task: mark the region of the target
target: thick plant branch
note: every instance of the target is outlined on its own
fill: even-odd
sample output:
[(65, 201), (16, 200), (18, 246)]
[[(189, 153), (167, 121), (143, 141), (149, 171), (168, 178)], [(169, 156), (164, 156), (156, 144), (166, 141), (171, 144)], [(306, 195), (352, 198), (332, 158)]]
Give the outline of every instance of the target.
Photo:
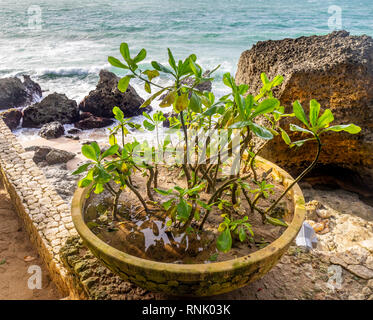
[(288, 192), (293, 186), (297, 183), (308, 173), (313, 169), (317, 162), (320, 154), (322, 145), (321, 144), (320, 138), (316, 135), (315, 135), (318, 145), (317, 149), (317, 153), (315, 158), (311, 164), (291, 183), (281, 195), (266, 211), (266, 213), (270, 213), (279, 202)]
[(146, 204), (146, 203), (141, 195), (131, 183), (127, 178), (126, 181), (125, 179), (126, 184), (129, 188), (137, 197), (140, 201), (144, 208), (146, 212), (147, 213), (149, 214), (150, 212)]

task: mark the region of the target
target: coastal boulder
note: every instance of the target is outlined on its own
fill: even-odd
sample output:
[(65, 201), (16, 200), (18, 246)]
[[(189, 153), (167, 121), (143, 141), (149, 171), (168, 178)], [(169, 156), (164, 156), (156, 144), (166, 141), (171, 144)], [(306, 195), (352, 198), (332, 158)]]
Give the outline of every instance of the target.
[(44, 138), (47, 139), (53, 139), (58, 138), (64, 134), (64, 129), (63, 125), (59, 122), (57, 121), (56, 121), (43, 125), (39, 132), (39, 135)]
[(40, 86), (36, 83), (28, 76), (24, 74), (24, 81), (22, 82), (19, 78), (15, 77), (7, 78), (0, 79), (0, 109), (7, 109), (17, 107), (23, 107), (28, 105), (38, 100), (42, 97), (42, 92)]
[(75, 153), (69, 152), (64, 150), (56, 149), (51, 147), (45, 146), (33, 146), (27, 148), (26, 151), (34, 151), (33, 161), (37, 164), (43, 163), (46, 165), (51, 165), (65, 163), (72, 159), (76, 156)]
[(12, 130), (16, 129), (20, 123), (20, 121), (22, 117), (22, 111), (18, 109), (12, 108), (0, 114), (6, 125)]
[(91, 91), (83, 100), (79, 105), (79, 109), (85, 112), (89, 112), (95, 116), (100, 117), (109, 118), (114, 117), (112, 110), (114, 106), (119, 107), (124, 113), (125, 117), (131, 117), (141, 115), (144, 111), (149, 113), (151, 107), (141, 109), (139, 108), (144, 101), (137, 93), (133, 87), (129, 84), (127, 91), (123, 93), (118, 90), (117, 86), (120, 78), (113, 73), (106, 70), (101, 70), (99, 75), (100, 77), (99, 81), (95, 90)]
[[(274, 90), (274, 94), (286, 108), (285, 112), (292, 112), (292, 104), (295, 100), (299, 100), (308, 113), (309, 101), (315, 98), (321, 105), (322, 109), (320, 113), (327, 108), (331, 109), (335, 118), (334, 124), (342, 124), (353, 123), (361, 127), (362, 131), (357, 135), (329, 132), (322, 137), (323, 148), (319, 161), (319, 168), (327, 168), (332, 167), (342, 168), (354, 173), (369, 188), (373, 188), (373, 39), (368, 36), (351, 36), (347, 31), (337, 31), (327, 35), (259, 42), (249, 50), (242, 53), (239, 62), (235, 80), (237, 84), (246, 84), (250, 86), (249, 93), (258, 93), (262, 85), (260, 75), (262, 71), (266, 73), (269, 79), (273, 79), (276, 75), (284, 75), (284, 82)], [(290, 148), (277, 136), (266, 144), (261, 151), (260, 155), (278, 164), (294, 174), (298, 173), (314, 159), (316, 146), (311, 143), (300, 148)], [(282, 125), (294, 140), (300, 138), (289, 131), (289, 119), (284, 119)], [(302, 124), (293, 119), (298, 125)]]
[(53, 93), (44, 98), (41, 102), (32, 105), (27, 107), (23, 111), (23, 117), (24, 115), (22, 126), (25, 127), (40, 127), (44, 124), (55, 121), (58, 121), (63, 124), (73, 123), (79, 120), (79, 112), (77, 104), (74, 100), (68, 99), (65, 94)]
[(102, 128), (110, 125), (114, 123), (113, 119), (100, 117), (95, 116), (88, 112), (84, 112), (81, 116), (81, 120), (80, 120), (74, 124), (75, 128), (77, 128), (83, 130), (91, 129), (96, 128)]

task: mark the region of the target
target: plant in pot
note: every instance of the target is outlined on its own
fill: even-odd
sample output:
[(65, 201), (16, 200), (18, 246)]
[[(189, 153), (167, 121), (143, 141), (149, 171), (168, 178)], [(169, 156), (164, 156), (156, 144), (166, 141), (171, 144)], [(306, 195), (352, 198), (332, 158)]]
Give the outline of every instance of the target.
[[(321, 112), (320, 103), (311, 99), (308, 117), (299, 101), (294, 101), (292, 113), (285, 113), (285, 107), (273, 96), (272, 89), (282, 83), (283, 77), (278, 75), (270, 81), (264, 73), (260, 76), (264, 86), (257, 95), (248, 94), (248, 85), (236, 85), (231, 74), (224, 74), (223, 81), (229, 93), (217, 99), (213, 93), (198, 90), (198, 84), (213, 80), (212, 76), (217, 69), (205, 73), (194, 54), (177, 62), (168, 48), (168, 67), (152, 60), (150, 69), (141, 70), (139, 65), (146, 57), (146, 50), (142, 49), (135, 57), (131, 56), (127, 43), (122, 43), (119, 49), (124, 60), (108, 57), (110, 64), (129, 72), (118, 81), (118, 89), (125, 93), (131, 80), (142, 81), (150, 96), (140, 108), (148, 107), (155, 99), (161, 99), (160, 108), (172, 108), (173, 114), (169, 117), (170, 129), (163, 129), (162, 124), (166, 118), (160, 110), (152, 114), (143, 113), (145, 119), (142, 126), (125, 118), (122, 110), (114, 105), (113, 112), (118, 124), (110, 130), (108, 149), (101, 150), (97, 143), (82, 146), (82, 154), (90, 160), (77, 169), (73, 174), (87, 173), (79, 182), (79, 187), (74, 196), (72, 207), (73, 220), (78, 231), (87, 245), (102, 262), (123, 278), (151, 290), (183, 295), (211, 295), (229, 291), (242, 286), (264, 275), (278, 260), (298, 233), (304, 218), (304, 199), (297, 184), (316, 164), (322, 148), (321, 135), (327, 131), (358, 133), (361, 129), (353, 124), (329, 126), (334, 119), (330, 109)], [(278, 134), (291, 149), (312, 143), (315, 147), (315, 159), (295, 180), (277, 166), (258, 156), (262, 141), (271, 139)], [(300, 139), (293, 142), (279, 121), (284, 118), (292, 119), (289, 130), (299, 133)], [(144, 142), (138, 141), (130, 130), (148, 133)], [(172, 79), (170, 85), (158, 80), (166, 78)], [(84, 212), (93, 210), (94, 214), (88, 218)]]

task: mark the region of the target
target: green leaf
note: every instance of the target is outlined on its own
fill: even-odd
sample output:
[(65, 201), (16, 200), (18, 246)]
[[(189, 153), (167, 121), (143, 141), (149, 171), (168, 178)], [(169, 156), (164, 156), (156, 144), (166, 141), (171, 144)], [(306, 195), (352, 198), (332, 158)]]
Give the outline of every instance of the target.
[(247, 84), (240, 84), (238, 88), (239, 94), (243, 95), (248, 91), (249, 87)]
[(151, 123), (147, 120), (144, 120), (143, 124), (146, 129), (150, 131), (153, 131), (155, 129), (155, 125)]
[(171, 189), (167, 190), (157, 189), (159, 188), (154, 188), (155, 191), (161, 195), (166, 196), (172, 194), (173, 190)]
[(109, 56), (108, 59), (108, 61), (112, 66), (124, 69), (129, 69), (127, 65), (125, 65), (117, 59), (115, 57)]
[(308, 133), (313, 135), (313, 132), (307, 129), (306, 129), (294, 124), (290, 124), (290, 129), (291, 131), (302, 132)]
[(121, 122), (123, 122), (124, 118), (124, 114), (120, 108), (116, 106), (115, 106), (112, 111), (114, 115), (115, 119)]
[(329, 127), (322, 131), (333, 131), (338, 132), (343, 131), (347, 132), (351, 134), (356, 134), (360, 132), (361, 130), (361, 128), (360, 127), (353, 124), (349, 124), (345, 125), (337, 125)]
[(279, 75), (277, 75), (272, 81), (271, 83), (273, 88), (274, 87), (280, 85), (283, 81), (284, 80), (283, 76)]
[(320, 109), (320, 104), (314, 99), (313, 98), (310, 102), (310, 111), (309, 115), (310, 121), (312, 127), (316, 127)]
[(230, 73), (225, 73), (223, 76), (223, 83), (227, 86), (231, 88), (234, 88), (235, 86), (234, 81)]
[(240, 121), (233, 124), (228, 128), (232, 129), (238, 129), (246, 127), (252, 124), (252, 121), (248, 120), (246, 121)]
[(322, 129), (329, 125), (333, 120), (334, 122), (334, 117), (330, 109), (326, 109), (322, 115), (319, 118), (317, 122), (317, 127), (320, 129)]
[(109, 143), (110, 145), (114, 145), (117, 144), (117, 140), (114, 134), (111, 134), (109, 137)]
[(176, 95), (176, 93), (175, 91), (171, 91), (166, 95), (159, 105), (162, 108), (168, 107), (172, 105), (174, 103)]
[(288, 225), (284, 222), (279, 219), (274, 218), (267, 215), (266, 218), (267, 221), (271, 224), (277, 226), (281, 226), (288, 227)]
[(168, 49), (168, 55), (169, 59), (168, 61), (170, 65), (175, 71), (176, 73), (178, 69), (176, 65), (174, 57), (170, 49), (168, 47), (167, 51)]
[(151, 93), (151, 88), (149, 82), (146, 81), (144, 85), (144, 88), (147, 93)]
[(171, 199), (167, 201), (163, 203), (162, 202), (162, 207), (166, 210), (168, 210), (171, 206), (175, 200), (173, 199)]
[(100, 154), (101, 153), (100, 148), (96, 142), (92, 142), (90, 145), (92, 146), (96, 154), (97, 160)]
[(83, 155), (87, 158), (89, 159), (97, 162), (98, 158), (96, 154), (95, 149), (90, 145), (83, 145), (81, 150)]
[(140, 62), (146, 58), (146, 55), (147, 53), (145, 49), (141, 49), (137, 56), (132, 60), (136, 63)]
[(190, 67), (195, 76), (200, 77), (201, 75), (201, 70), (197, 64), (192, 60), (190, 58), (189, 63), (190, 63)]
[(155, 61), (152, 61), (151, 64), (155, 70), (156, 69), (157, 71), (161, 71), (165, 73), (172, 74), (174, 73), (170, 70), (170, 69)]
[(115, 145), (113, 145), (103, 153), (101, 157), (102, 159), (109, 156), (116, 154), (118, 151), (119, 147), (116, 143)]
[(183, 221), (185, 221), (189, 218), (190, 212), (190, 208), (185, 200), (182, 198), (178, 204), (177, 207), (177, 218)]
[(154, 94), (145, 101), (139, 108), (144, 108), (150, 105), (151, 102), (153, 101), (166, 90), (167, 90), (167, 88), (163, 88), (165, 89), (162, 89)]
[(221, 106), (215, 105), (211, 107), (205, 111), (203, 113), (204, 116), (213, 116), (215, 114), (223, 114), (224, 110), (225, 110), (225, 106)]
[(247, 235), (246, 232), (243, 227), (240, 227), (239, 230), (239, 238), (242, 243), (246, 238)]
[(127, 43), (121, 43), (120, 47), (120, 51), (125, 61), (128, 62), (130, 59), (130, 54), (129, 50), (128, 45)]
[(303, 123), (308, 127), (309, 127), (309, 125), (303, 108), (298, 100), (293, 103), (293, 111), (296, 117)]
[(202, 111), (202, 106), (201, 108), (202, 103), (201, 102), (201, 98), (193, 92), (192, 93), (189, 103), (189, 109), (196, 113), (201, 113)]
[(98, 169), (97, 173), (94, 177), (95, 181), (97, 181), (97, 183), (99, 183), (103, 184), (109, 182), (111, 180), (111, 176), (104, 168), (100, 167), (98, 167)]
[(261, 74), (261, 80), (263, 84), (264, 85), (270, 82), (268, 78), (264, 72), (262, 73)]
[(92, 163), (87, 163), (85, 164), (84, 164), (79, 167), (73, 172), (72, 173), (73, 175), (77, 175), (82, 173), (83, 172), (87, 170), (87, 169), (91, 164)]
[(218, 250), (224, 252), (228, 252), (231, 248), (232, 244), (232, 240), (231, 233), (229, 228), (226, 228), (219, 236), (217, 239), (217, 241), (216, 246)]
[(182, 93), (181, 95), (176, 97), (176, 100), (174, 105), (174, 109), (176, 113), (179, 113), (187, 108), (189, 103), (188, 94), (186, 93)]
[(153, 81), (151, 80), (159, 76), (159, 72), (156, 70), (145, 70), (143, 73), (148, 76), (149, 81)]
[(190, 189), (187, 189), (187, 193), (188, 195), (192, 195), (197, 192), (201, 191), (205, 186), (205, 185), (206, 184), (202, 183), (198, 185), (197, 185), (194, 187)]
[(301, 147), (305, 142), (315, 140), (315, 138), (307, 138), (309, 139), (299, 140), (291, 143), (290, 147), (296, 146), (297, 147)]
[(267, 113), (274, 111), (275, 108), (280, 105), (280, 101), (274, 98), (270, 98), (263, 101), (259, 104), (251, 115), (250, 118), (253, 118), (257, 116), (262, 114)]
[(118, 81), (118, 90), (124, 93), (127, 89), (129, 85), (130, 81), (132, 77), (131, 75), (128, 75), (122, 78)]
[(250, 128), (254, 133), (254, 134), (263, 139), (268, 140), (273, 138), (273, 135), (269, 130), (262, 126), (255, 123), (251, 123), (249, 126)]
[(289, 136), (286, 131), (281, 128), (280, 129), (282, 138), (285, 142), (285, 143), (289, 145), (291, 144), (291, 140)]
[(94, 191), (95, 194), (99, 194), (103, 192), (104, 190), (103, 184), (98, 183), (97, 185), (96, 183), (96, 187)]
[(89, 186), (92, 182), (92, 180), (87, 178), (85, 178), (81, 179), (78, 183), (78, 186), (82, 188)]

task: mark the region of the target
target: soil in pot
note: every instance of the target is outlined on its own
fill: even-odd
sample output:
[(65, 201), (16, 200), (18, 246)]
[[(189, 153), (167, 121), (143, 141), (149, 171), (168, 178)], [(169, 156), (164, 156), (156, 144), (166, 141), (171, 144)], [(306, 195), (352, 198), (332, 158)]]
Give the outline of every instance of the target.
[[(262, 216), (257, 212), (251, 212), (250, 207), (242, 194), (238, 212), (228, 206), (222, 210), (215, 206), (209, 215), (202, 232), (179, 232), (167, 226), (167, 213), (149, 202), (148, 206), (153, 210), (151, 214), (147, 214), (134, 194), (129, 190), (125, 190), (121, 195), (117, 222), (113, 220), (112, 212), (113, 200), (110, 194), (105, 192), (98, 195), (92, 192), (90, 197), (86, 202), (84, 210), (86, 224), (96, 236), (114, 248), (135, 256), (146, 259), (161, 262), (186, 264), (207, 263), (230, 260), (247, 255), (266, 246), (281, 236), (286, 227), (276, 226), (262, 222)], [(232, 249), (224, 254), (216, 249), (216, 242), (219, 235), (218, 226), (223, 220), (222, 214), (229, 212), (233, 219), (242, 219), (246, 213), (254, 233), (254, 237), (248, 237), (242, 243), (238, 238), (233, 240)], [(176, 185), (185, 187), (185, 178), (181, 174), (181, 167), (159, 167), (158, 189), (168, 189)], [(258, 167), (257, 172), (259, 177), (266, 177), (267, 184), (274, 184), (273, 193), (266, 199), (261, 199), (256, 206), (264, 210), (285, 190), (284, 186), (269, 172), (265, 172)], [(289, 223), (293, 219), (294, 206), (291, 194), (287, 194), (275, 209), (275, 216)], [(146, 178), (139, 173), (134, 175), (133, 182), (139, 192), (146, 198)], [(154, 192), (155, 201), (161, 203), (169, 199)], [(201, 200), (208, 200), (211, 195), (202, 191), (200, 195)], [(246, 180), (252, 189), (258, 188), (252, 181)], [(223, 198), (230, 202), (230, 196), (223, 193)], [(196, 231), (198, 225), (192, 225)]]

